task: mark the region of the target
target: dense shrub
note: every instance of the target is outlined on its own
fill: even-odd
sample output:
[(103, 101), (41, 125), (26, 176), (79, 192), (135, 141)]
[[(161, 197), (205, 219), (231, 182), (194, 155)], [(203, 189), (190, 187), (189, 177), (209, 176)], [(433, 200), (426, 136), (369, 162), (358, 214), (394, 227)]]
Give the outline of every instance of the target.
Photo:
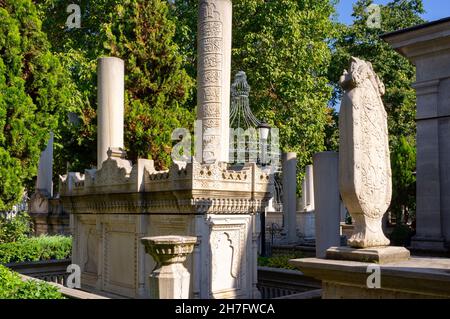
[(4, 216), (0, 216), (0, 243), (6, 243), (19, 241), (24, 239), (28, 237), (28, 236), (32, 231), (32, 225), (30, 217), (27, 213), (20, 213), (12, 218), (8, 218)]
[(34, 280), (23, 281), (18, 274), (1, 265), (0, 266), (0, 299), (64, 299), (60, 292), (53, 286), (47, 283)]
[(25, 188), (30, 189), (34, 184), (33, 180), (37, 173), (38, 163), (41, 152), (49, 139), (50, 131), (55, 132), (55, 154), (58, 155), (64, 140), (60, 133), (68, 124), (67, 117), (69, 112), (76, 111), (80, 102), (80, 97), (70, 78), (70, 71), (61, 63), (59, 55), (53, 52), (45, 34), (41, 29), (41, 22), (33, 0), (1, 0), (0, 5), (0, 147), (0, 210), (10, 210), (12, 206), (21, 200)]
[(59, 259), (64, 259), (70, 257), (71, 253), (71, 244), (72, 242), (71, 237), (59, 236), (42, 236), (38, 237), (27, 238), (20, 241), (0, 244), (0, 263), (20, 262)]

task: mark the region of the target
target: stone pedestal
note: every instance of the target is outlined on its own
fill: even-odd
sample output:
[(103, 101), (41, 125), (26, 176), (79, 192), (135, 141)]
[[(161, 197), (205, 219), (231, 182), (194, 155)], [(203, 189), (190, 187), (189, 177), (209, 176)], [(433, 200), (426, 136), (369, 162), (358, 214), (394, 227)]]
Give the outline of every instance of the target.
[(69, 215), (64, 212), (62, 205), (59, 199), (53, 197), (53, 149), (54, 135), (51, 131), (49, 140), (46, 148), (41, 154), (39, 162), (39, 166), (36, 184), (36, 191), (32, 195), (29, 201), (29, 214), (33, 223), (34, 233), (37, 237), (42, 234), (62, 234), (66, 235), (70, 234), (69, 225)]
[(178, 236), (162, 236), (160, 237), (147, 237), (140, 239), (145, 247), (146, 253), (150, 254), (157, 263), (155, 268), (149, 277), (150, 283), (150, 299), (189, 299), (190, 274), (183, 264), (187, 256), (193, 252), (194, 246), (197, 241), (196, 237)]
[(414, 85), (417, 95), (417, 113), (416, 117), (417, 129), (416, 137), (417, 149), (417, 164), (416, 168), (417, 186), (416, 234), (411, 243), (412, 249), (441, 251), (449, 249), (450, 239), (450, 166), (450, 145), (447, 141), (450, 137), (450, 107), (448, 101), (450, 97), (450, 66), (448, 62), (450, 58), (450, 36), (448, 32), (450, 25), (450, 19), (444, 19), (415, 27), (390, 33), (383, 36), (384, 40), (391, 44), (394, 49), (409, 59), (416, 67), (416, 81)]
[[(291, 264), (299, 268), (305, 275), (322, 280), (322, 299), (401, 299), (450, 298), (450, 259), (432, 258), (412, 258), (406, 261), (389, 263), (381, 265), (363, 262), (308, 258), (291, 260)], [(373, 283), (372, 278), (379, 273), (379, 288), (371, 288), (368, 282)]]
[[(63, 206), (59, 198), (53, 198), (49, 199), (46, 199), (46, 212), (37, 212), (34, 207), (30, 207), (29, 214), (33, 224), (34, 234), (35, 236), (39, 236), (44, 234), (53, 235), (70, 235), (70, 221), (69, 214), (63, 210)], [(33, 204), (38, 203), (38, 201), (34, 201)]]
[(283, 153), (282, 158), (283, 180), (283, 203), (284, 227), (284, 231), (287, 231), (287, 239), (288, 243), (294, 243), (298, 241), (297, 234), (296, 216), (297, 196), (296, 198), (297, 180), (296, 174), (297, 164), (296, 153), (288, 152), (290, 153)]
[(107, 158), (107, 152), (109, 148), (124, 148), (123, 134), (124, 120), (124, 61), (118, 58), (112, 57), (105, 57), (98, 59), (98, 98), (97, 121), (97, 168), (100, 169), (102, 164)]
[(314, 194), (313, 171), (313, 165), (307, 165), (305, 169), (305, 176), (302, 183), (302, 194), (300, 202), (301, 206), (302, 207), (298, 207), (299, 212), (300, 211), (314, 211)]
[(387, 247), (371, 248), (357, 249), (349, 247), (333, 247), (329, 248), (326, 252), (326, 258), (336, 260), (343, 260), (354, 261), (371, 262), (379, 264), (383, 264), (402, 261), (408, 260), (410, 257), (410, 251), (403, 247), (397, 247), (389, 246)]
[(316, 257), (325, 257), (327, 248), (340, 245), (340, 201), (338, 183), (338, 153), (332, 152), (316, 153), (313, 158), (314, 172), (315, 215), (316, 247)]
[(307, 239), (311, 240), (315, 238), (315, 212), (313, 211), (298, 211), (297, 213), (298, 225), (299, 234), (305, 239)]

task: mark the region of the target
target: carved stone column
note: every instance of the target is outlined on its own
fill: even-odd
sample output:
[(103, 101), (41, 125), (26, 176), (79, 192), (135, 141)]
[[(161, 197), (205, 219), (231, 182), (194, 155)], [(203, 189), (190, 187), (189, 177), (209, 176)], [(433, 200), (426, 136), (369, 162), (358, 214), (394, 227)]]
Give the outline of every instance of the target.
[(201, 158), (198, 162), (211, 163), (217, 161), (228, 162), (229, 136), (229, 114), (230, 92), (231, 49), (232, 27), (232, 0), (201, 0), (199, 7), (198, 34), (198, 112), (197, 119), (202, 120), (202, 150), (197, 149), (197, 153)]
[(147, 253), (153, 257), (157, 264), (150, 276), (150, 299), (189, 299), (190, 274), (183, 264), (187, 256), (192, 252), (197, 241), (197, 237), (181, 236), (161, 236), (159, 237), (146, 237), (141, 239)]

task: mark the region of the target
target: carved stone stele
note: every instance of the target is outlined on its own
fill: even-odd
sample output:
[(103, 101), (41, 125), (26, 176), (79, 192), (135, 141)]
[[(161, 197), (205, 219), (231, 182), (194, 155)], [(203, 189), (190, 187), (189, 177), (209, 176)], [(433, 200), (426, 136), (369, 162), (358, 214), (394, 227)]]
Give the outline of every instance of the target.
[(389, 245), (389, 241), (382, 232), (382, 218), (389, 206), (391, 200), (392, 188), (387, 121), (387, 115), (381, 97), (385, 91), (384, 85), (374, 71), (371, 63), (352, 57), (349, 72), (345, 71), (339, 82), (345, 92), (341, 104), (339, 125), (340, 135), (339, 166), (339, 182), (340, 192), (344, 203), (352, 217), (355, 225), (354, 231), (348, 243), (351, 247), (358, 248), (385, 246)]

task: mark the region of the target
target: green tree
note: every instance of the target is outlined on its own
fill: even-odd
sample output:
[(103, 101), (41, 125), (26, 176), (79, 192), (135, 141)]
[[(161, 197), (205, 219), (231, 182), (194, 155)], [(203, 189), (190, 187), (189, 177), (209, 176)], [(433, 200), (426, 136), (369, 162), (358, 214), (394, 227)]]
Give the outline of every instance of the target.
[(44, 25), (55, 49), (65, 57), (65, 61), (83, 97), (83, 106), (78, 115), (77, 125), (72, 125), (68, 134), (68, 144), (66, 144), (66, 162), (74, 157), (75, 161), (71, 161), (71, 170), (80, 170), (96, 164), (96, 106), (97, 102), (96, 73), (97, 58), (101, 56), (114, 56), (124, 59), (126, 68), (125, 90), (125, 144), (129, 159), (144, 158), (153, 158), (157, 168), (165, 168), (169, 165), (172, 142), (169, 134), (177, 127), (191, 127), (193, 123), (194, 105), (187, 102), (192, 99), (194, 82), (184, 70), (184, 62), (183, 55), (172, 39), (175, 33), (175, 23), (169, 14), (167, 1), (159, 0), (120, 0), (78, 1), (82, 12), (81, 21), (81, 28), (67, 29), (65, 23), (69, 14), (64, 13), (67, 5), (73, 1), (57, 0), (42, 0), (40, 8), (45, 19)]
[(401, 136), (415, 136), (415, 92), (411, 85), (415, 78), (415, 68), (407, 59), (400, 55), (381, 39), (382, 34), (413, 26), (424, 22), (419, 15), (424, 12), (421, 0), (394, 0), (384, 6), (380, 6), (381, 10), (381, 28), (371, 28), (367, 23), (369, 16), (368, 7), (373, 4), (373, 0), (358, 0), (353, 9), (354, 24), (349, 26), (337, 23), (336, 28), (339, 35), (333, 44), (333, 56), (329, 74), (330, 81), (335, 85), (333, 104), (338, 106), (342, 93), (338, 83), (339, 78), (348, 65), (351, 56), (355, 56), (371, 62), (375, 70), (386, 86), (386, 92), (383, 99), (388, 116), (388, 124), (391, 141)]
[(191, 94), (194, 83), (183, 68), (183, 61), (177, 45), (172, 41), (175, 33), (175, 23), (169, 19), (169, 9), (166, 1), (158, 0), (128, 0), (117, 6), (115, 11), (111, 16), (110, 22), (104, 25), (102, 30), (106, 36), (104, 44), (108, 55), (116, 56), (126, 59), (126, 82), (125, 139), (130, 157), (134, 160), (138, 157), (145, 158), (153, 158), (157, 167), (165, 169), (170, 162), (170, 153), (172, 145), (171, 134), (174, 129), (181, 127), (192, 127), (194, 122), (193, 109), (182, 107)]
[(72, 91), (73, 87), (68, 74), (60, 62), (59, 58), (50, 51), (50, 47), (45, 34), (41, 30), (41, 23), (35, 6), (31, 0), (7, 0), (0, 2), (0, 155), (0, 210), (8, 209), (21, 198), (26, 185), (32, 186), (32, 180), (36, 175), (40, 153), (49, 137), (49, 133), (53, 129), (57, 141), (60, 141), (60, 122), (74, 106), (78, 95)]
[[(333, 3), (327, 0), (279, 0), (275, 1), (253, 0), (233, 1), (233, 37), (232, 66), (233, 74), (240, 70), (245, 71), (251, 88), (250, 96), (253, 112), (261, 119), (265, 117), (270, 124), (280, 129), (280, 140), (283, 151), (297, 151), (299, 179), (303, 173), (304, 166), (310, 163), (313, 153), (324, 150), (325, 136), (324, 132), (330, 111), (327, 106), (331, 96), (331, 89), (328, 83), (327, 73), (331, 58), (331, 53), (328, 41), (333, 36), (333, 26), (329, 16), (334, 12)], [(172, 9), (178, 20), (176, 40), (179, 45), (187, 51), (187, 60), (195, 66), (196, 48), (196, 28), (198, 0), (176, 0)], [(195, 78), (195, 69), (191, 68), (191, 75)]]
[(416, 178), (415, 174), (416, 166), (416, 154), (415, 141), (410, 138), (400, 137), (392, 146), (393, 150), (391, 154), (393, 191), (390, 209), (395, 216), (397, 224), (405, 224), (408, 218), (412, 218), (415, 216), (416, 200)]
[[(44, 29), (52, 46), (52, 50), (59, 55), (65, 68), (70, 71), (71, 78), (76, 87), (76, 91), (80, 96), (78, 104), (79, 108), (72, 112), (67, 126), (61, 133), (64, 138), (64, 143), (55, 145), (54, 173), (56, 178), (59, 174), (64, 174), (68, 168), (71, 171), (81, 171), (96, 165), (97, 133), (96, 135), (97, 81), (96, 73), (97, 67), (97, 58), (105, 54), (105, 50), (102, 44), (101, 33), (103, 23), (109, 22), (110, 13), (114, 12), (116, 6), (121, 0), (98, 0), (94, 1), (84, 0), (37, 0), (37, 5)], [(70, 14), (65, 11), (70, 4), (76, 4), (80, 6), (81, 20), (81, 28), (68, 28), (65, 23)]]

